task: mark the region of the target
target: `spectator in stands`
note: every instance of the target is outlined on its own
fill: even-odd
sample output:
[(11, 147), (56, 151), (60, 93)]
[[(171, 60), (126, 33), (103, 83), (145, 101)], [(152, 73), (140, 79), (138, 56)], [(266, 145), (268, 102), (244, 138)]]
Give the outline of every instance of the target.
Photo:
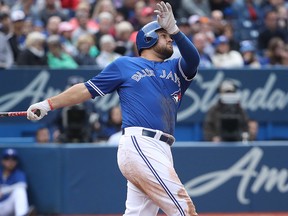
[(32, 17), (33, 19), (37, 19), (39, 17), (39, 13), (38, 8), (34, 1), (35, 0), (19, 0), (11, 7), (11, 11), (23, 11), (26, 17)]
[(66, 21), (68, 18), (67, 14), (64, 13), (60, 6), (61, 5), (58, 5), (56, 0), (43, 0), (45, 1), (45, 5), (43, 9), (41, 10), (39, 14), (39, 18), (44, 24), (45, 27), (48, 22), (48, 19), (53, 16), (56, 16), (60, 18), (62, 22), (63, 21)]
[(5, 19), (9, 19), (9, 15), (5, 13), (1, 13), (0, 16), (0, 42), (1, 40), (0, 47), (0, 70), (2, 69), (6, 69), (11, 67), (14, 61), (13, 56), (13, 54), (9, 43), (7, 37), (7, 35), (9, 31), (2, 23), (5, 22)]
[(257, 141), (258, 139), (258, 137), (259, 125), (257, 121), (253, 119), (250, 119), (248, 122), (248, 130), (249, 136), (248, 140), (251, 141)]
[[(141, 1), (137, 1), (137, 3), (135, 5), (134, 10), (135, 14), (134, 14), (133, 18), (130, 19), (130, 22), (133, 26), (135, 30), (136, 31), (140, 30), (143, 25), (143, 24), (140, 23), (142, 18), (142, 13), (143, 7), (144, 9), (147, 5), (145, 1), (143, 0), (139, 0)], [(124, 20), (124, 17), (123, 18)]]
[(73, 27), (71, 23), (66, 21), (59, 23), (59, 27), (58, 31), (61, 38), (61, 41), (64, 51), (68, 54), (72, 56), (75, 56), (77, 53), (77, 49), (75, 45), (73, 44), (72, 37)]
[(47, 38), (51, 35), (58, 35), (59, 26), (61, 22), (61, 18), (58, 16), (52, 16), (48, 19), (45, 32)]
[(11, 67), (14, 61), (12, 51), (9, 43), (8, 42), (6, 35), (4, 33), (0, 32), (0, 42), (1, 40), (0, 47), (0, 70), (5, 69), (7, 69)]
[(261, 13), (261, 6), (259, 2), (259, 1), (250, 0), (238, 1), (240, 0), (232, 2), (232, 5), (234, 16), (235, 14), (234, 18), (236, 22), (249, 22), (249, 24), (255, 23), (256, 25), (257, 26), (260, 22), (261, 19), (263, 19), (263, 13)]
[(288, 7), (284, 5), (282, 5), (277, 8), (278, 18), (278, 26), (285, 31), (286, 30), (287, 32), (288, 26)]
[(229, 41), (227, 37), (223, 35), (221, 35), (215, 39), (214, 46), (215, 44), (215, 52), (211, 57), (214, 67), (219, 68), (238, 68), (244, 66), (244, 62), (243, 58), (239, 52), (235, 50), (231, 50), (229, 43)]
[(16, 11), (12, 11), (11, 15), (12, 27), (12, 32), (10, 38), (9, 36), (9, 41), (13, 54), (14, 62), (17, 59), (20, 52), (23, 48), (24, 47), (25, 37), (23, 30), (25, 15), (23, 11), (18, 10)]
[(17, 66), (23, 66), (27, 65), (32, 66), (47, 66), (47, 59), (45, 51), (45, 35), (39, 32), (30, 32), (27, 36), (25, 43), (26, 45), (24, 50), (20, 51), (20, 52), (16, 61)]
[(30, 17), (26, 17), (24, 21), (23, 28), (23, 33), (25, 36), (26, 38), (28, 34), (33, 31), (33, 19)]
[(98, 17), (97, 22), (98, 20), (99, 30), (94, 36), (95, 36), (95, 42), (98, 49), (100, 50), (100, 41), (102, 36), (108, 34), (114, 36), (115, 32), (114, 25), (114, 19), (112, 14), (108, 12), (101, 12)]
[(72, 40), (75, 45), (77, 41), (80, 36), (86, 34), (95, 34), (96, 31), (88, 25), (89, 17), (89, 13), (83, 10), (84, 11), (77, 11), (76, 16), (78, 24), (78, 27), (73, 31), (72, 36)]
[(36, 142), (40, 144), (47, 143), (51, 142), (50, 141), (50, 131), (48, 127), (41, 127), (37, 129), (35, 137)]
[[(99, 28), (97, 22), (91, 18), (90, 17), (90, 13), (91, 7), (89, 3), (90, 2), (84, 1), (79, 1), (79, 3), (75, 11), (75, 16), (74, 16), (68, 21), (72, 24), (73, 28), (73, 29), (77, 29), (79, 26), (80, 25), (79, 20), (79, 16), (82, 16), (82, 14), (88, 14), (85, 16), (88, 16), (87, 27), (87, 29), (89, 29), (93, 32), (97, 32)], [(71, 1), (73, 0), (68, 0)]]
[(80, 4), (81, 0), (61, 0), (61, 6), (65, 11), (66, 9), (68, 16), (69, 14), (69, 18), (73, 17), (75, 16), (75, 12), (77, 8), (78, 5)]
[(207, 46), (208, 40), (206, 40), (206, 35), (202, 33), (196, 33), (193, 37), (193, 43), (196, 48), (197, 49), (200, 56), (200, 61), (199, 68), (212, 68), (213, 66), (211, 58), (209, 54), (207, 52), (206, 54), (205, 47)]
[(287, 8), (287, 1), (285, 0), (268, 0), (264, 1), (262, 0), (261, 5), (261, 10), (263, 11), (276, 10), (280, 7), (282, 6), (286, 6)]
[(228, 22), (223, 26), (223, 35), (227, 38), (229, 42), (229, 46), (231, 50), (234, 50), (239, 51), (239, 43), (235, 38), (234, 34), (235, 30), (233, 26), (233, 25)]
[[(74, 106), (68, 107), (58, 110), (56, 116), (51, 123), (53, 132), (53, 138), (55, 142), (64, 143), (70, 142), (74, 143), (81, 142), (79, 143), (86, 142), (92, 142), (95, 136), (97, 136), (97, 132), (100, 128), (99, 117), (99, 112), (95, 108), (93, 101), (89, 100), (82, 103)], [(84, 82), (84, 78), (76, 75), (77, 76), (70, 76), (67, 81), (67, 88), (68, 88), (80, 82)], [(97, 130), (95, 134), (93, 133)]]
[(224, 18), (223, 12), (219, 10), (215, 10), (211, 12), (210, 23), (211, 21), (212, 30), (214, 33), (216, 37), (217, 37), (223, 34), (224, 30), (224, 26), (228, 23), (227, 22)]
[(196, 0), (181, 0), (181, 8), (184, 12), (184, 16), (187, 15), (189, 16), (195, 14), (201, 16), (209, 17), (211, 13), (210, 7), (209, 0), (200, 0), (202, 1)]
[[(183, 17), (184, 18), (180, 18), (176, 20), (177, 23), (180, 30), (181, 31), (191, 40), (192, 38), (192, 28), (191, 30), (189, 22), (187, 18)], [(171, 57), (170, 58), (170, 59), (179, 58), (181, 55), (179, 50), (176, 44), (177, 43), (173, 43), (173, 49), (174, 51)]]
[(121, 5), (122, 6), (118, 7), (117, 11), (122, 14), (123, 14), (123, 16), (126, 21), (130, 21), (134, 19), (135, 13), (135, 6), (138, 0), (123, 0)]
[(59, 35), (52, 35), (48, 37), (47, 42), (48, 50), (47, 57), (47, 61), (49, 68), (54, 69), (74, 69), (78, 68), (78, 65), (73, 58), (73, 57), (68, 54), (64, 52), (61, 42), (61, 39)]
[(244, 136), (248, 131), (248, 116), (246, 112), (242, 107), (240, 103), (240, 94), (237, 89), (237, 86), (234, 81), (228, 79), (223, 81), (219, 87), (219, 99), (216, 104), (211, 107), (208, 111), (205, 117), (203, 125), (204, 137), (206, 141), (218, 142), (225, 141), (241, 141), (245, 138)]
[(148, 23), (154, 20), (155, 18), (154, 10), (153, 8), (149, 6), (146, 6), (142, 8), (141, 13), (139, 18), (138, 16), (139, 25), (139, 29), (141, 28)]
[(115, 25), (115, 34), (116, 46), (114, 51), (117, 53), (119, 53), (121, 55), (126, 55), (129, 53), (131, 53), (133, 47), (133, 43), (129, 40), (131, 35), (134, 30), (133, 26), (129, 22), (125, 21), (121, 21), (121, 22)]
[(277, 11), (273, 10), (267, 11), (264, 17), (264, 26), (262, 30), (260, 32), (258, 38), (258, 52), (260, 52), (260, 54), (263, 54), (268, 47), (268, 45), (271, 39), (275, 37), (279, 37), (280, 38), (286, 43), (288, 40), (287, 28), (286, 30), (281, 29), (278, 24), (278, 18)]
[(98, 0), (93, 10), (92, 18), (93, 20), (98, 22), (99, 15), (103, 12), (108, 12), (114, 16), (115, 18), (116, 14), (116, 9), (114, 3), (110, 0)]
[(277, 37), (273, 38), (269, 41), (268, 47), (266, 51), (262, 60), (263, 65), (270, 66), (287, 66), (288, 64), (288, 51), (287, 46), (281, 38)]
[(189, 21), (186, 17), (182, 17), (177, 19), (177, 24), (180, 30), (181, 31), (189, 38), (191, 39), (193, 37), (192, 33), (192, 29), (190, 27)]
[(222, 11), (223, 14), (225, 19), (232, 19), (234, 14), (233, 15), (232, 5), (234, 1), (232, 0), (209, 0), (210, 6), (211, 11), (218, 10)]
[(191, 15), (188, 19), (188, 20), (190, 27), (192, 35), (193, 35), (200, 32), (201, 29), (200, 16), (196, 15)]
[[(40, 11), (44, 9), (46, 5), (46, 0), (37, 0), (35, 1), (34, 2), (36, 8), (37, 6), (38, 11)], [(51, 0), (55, 2), (56, 8), (60, 8), (62, 9), (61, 5), (61, 1), (63, 0)], [(62, 10), (65, 11), (65, 10), (66, 9)]]
[(245, 40), (247, 41), (242, 41), (240, 44), (240, 51), (244, 60), (244, 66), (246, 66), (252, 68), (260, 68), (261, 66), (261, 62), (260, 64), (259, 58), (256, 53), (256, 49), (255, 46), (252, 41), (251, 41)]
[(1, 1), (0, 2), (0, 11), (1, 9), (1, 12), (4, 7), (7, 8), (5, 7), (9, 8), (12, 8), (18, 0), (3, 0)]
[(26, 176), (24, 172), (18, 168), (19, 159), (18, 154), (15, 149), (10, 148), (4, 150), (2, 154), (0, 173), (0, 216), (6, 216), (10, 215), (21, 216), (27, 215), (29, 208), (27, 192), (27, 185)]
[(116, 105), (109, 110), (107, 120), (102, 117), (102, 121), (100, 121), (100, 125), (101, 124), (99, 133), (98, 138), (100, 140), (106, 140), (106, 142), (109, 138), (111, 136), (116, 133), (121, 131), (122, 116), (121, 109), (119, 105)]
[(200, 32), (204, 34), (207, 41), (206, 48), (205, 46), (205, 50), (211, 57), (214, 54), (215, 50), (215, 49), (212, 45), (212, 44), (215, 40), (215, 33), (213, 31), (212, 23), (208, 17), (199, 17), (197, 22), (197, 17), (196, 17), (197, 24), (199, 22), (199, 31), (197, 32)]
[(6, 12), (0, 11), (0, 31), (6, 35), (6, 36), (10, 35), (10, 34), (12, 31), (12, 24), (11, 19), (8, 13)]
[[(78, 39), (76, 46), (77, 48), (77, 53), (74, 57), (74, 58), (78, 65), (84, 66), (85, 65), (95, 66), (96, 65), (96, 61), (95, 56), (91, 55), (90, 52), (90, 51), (93, 46), (97, 49), (95, 45), (94, 38), (91, 34), (84, 34), (86, 35), (81, 35)], [(98, 49), (97, 51), (99, 52)]]
[(106, 67), (107, 65), (113, 61), (121, 56), (121, 55), (115, 52), (116, 44), (115, 40), (111, 35), (107, 34), (105, 35), (103, 35), (100, 40), (100, 52), (99, 56), (96, 57), (96, 62), (99, 67), (102, 68)]
[(46, 34), (45, 33), (45, 28), (44, 23), (39, 19), (35, 19), (37, 20), (32, 20), (32, 31), (36, 31), (42, 33)]

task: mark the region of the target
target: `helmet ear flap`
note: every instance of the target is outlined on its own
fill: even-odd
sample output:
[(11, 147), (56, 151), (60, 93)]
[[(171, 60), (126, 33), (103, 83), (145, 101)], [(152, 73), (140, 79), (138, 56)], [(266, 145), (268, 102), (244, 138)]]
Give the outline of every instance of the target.
[(152, 39), (152, 37), (148, 36), (143, 39), (147, 42), (150, 42)]

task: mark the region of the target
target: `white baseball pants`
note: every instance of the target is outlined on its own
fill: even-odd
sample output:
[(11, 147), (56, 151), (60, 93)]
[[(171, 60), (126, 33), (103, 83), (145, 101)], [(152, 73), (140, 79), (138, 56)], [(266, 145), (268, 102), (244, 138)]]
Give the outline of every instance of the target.
[(9, 197), (2, 202), (0, 202), (0, 216), (22, 216), (27, 214), (29, 210), (28, 200), (27, 195), (26, 189), (23, 187), (16, 187), (12, 192)]
[(121, 171), (128, 181), (127, 186), (127, 193), (126, 208), (124, 216), (156, 216), (160, 207), (167, 216), (193, 216), (197, 215), (194, 205), (174, 169), (171, 148), (167, 143), (163, 142), (158, 139), (162, 133), (161, 131), (155, 131), (156, 133), (155, 138), (148, 137), (142, 135), (143, 128), (139, 127), (133, 127), (129, 128), (125, 128), (125, 134), (120, 138), (118, 150), (118, 164)]

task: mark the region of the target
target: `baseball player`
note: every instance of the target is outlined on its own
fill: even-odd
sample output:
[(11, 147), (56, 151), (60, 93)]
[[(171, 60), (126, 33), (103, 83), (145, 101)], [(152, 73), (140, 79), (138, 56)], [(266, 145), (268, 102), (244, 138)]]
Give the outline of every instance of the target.
[[(84, 83), (75, 85), (56, 96), (30, 106), (27, 111), (27, 117), (31, 120), (39, 120), (51, 110), (73, 105), (98, 96), (103, 96), (116, 90), (119, 95), (122, 113), (122, 135), (119, 142), (117, 158), (119, 168), (127, 180), (127, 195), (125, 216), (155, 216), (160, 208), (169, 216), (186, 216), (197, 215), (194, 205), (177, 175), (173, 166), (171, 147), (175, 140), (173, 136), (175, 127), (177, 110), (180, 104), (182, 96), (196, 74), (199, 63), (199, 54), (190, 40), (178, 29), (170, 3), (159, 2), (156, 7), (157, 20), (147, 24), (138, 32), (136, 41), (139, 57), (130, 57), (124, 56), (119, 58), (107, 66), (101, 73)], [(183, 57), (166, 61), (173, 53), (172, 41), (175, 41)], [(34, 110), (40, 110), (41, 114), (37, 116)]]
[(24, 172), (18, 168), (18, 155), (15, 149), (8, 148), (4, 150), (2, 155), (0, 171), (0, 216), (10, 216), (8, 215), (20, 216), (27, 215), (29, 210), (27, 190), (27, 185), (26, 176)]

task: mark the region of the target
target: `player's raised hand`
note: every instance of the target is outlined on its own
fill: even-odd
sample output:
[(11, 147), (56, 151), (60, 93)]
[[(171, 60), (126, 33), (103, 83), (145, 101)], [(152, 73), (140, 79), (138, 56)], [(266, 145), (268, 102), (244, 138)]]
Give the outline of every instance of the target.
[(158, 2), (156, 6), (157, 9), (153, 11), (157, 14), (157, 20), (160, 26), (164, 29), (170, 34), (176, 34), (179, 30), (178, 26), (176, 25), (176, 21), (174, 17), (171, 5), (167, 2), (168, 3), (164, 3), (162, 0), (159, 4)]
[(39, 120), (43, 118), (43, 117), (49, 113), (47, 112), (51, 110), (51, 106), (49, 104), (48, 100), (47, 100), (37, 103), (34, 104), (29, 107), (27, 111), (27, 119), (32, 120)]

